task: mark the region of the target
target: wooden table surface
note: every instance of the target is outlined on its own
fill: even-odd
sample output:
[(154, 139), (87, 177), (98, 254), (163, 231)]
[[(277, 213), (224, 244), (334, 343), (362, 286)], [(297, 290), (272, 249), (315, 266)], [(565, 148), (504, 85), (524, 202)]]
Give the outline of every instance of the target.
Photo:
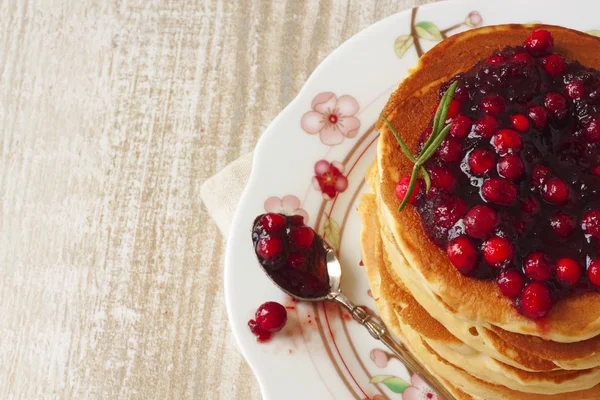
[(200, 183), (238, 157), (252, 150), (263, 129), (291, 101), (318, 63), (349, 37), (378, 20), (423, 1), (391, 0), (210, 0), (184, 1), (129, 0), (0, 0), (0, 364), (0, 399), (261, 399), (259, 388), (247, 364), (237, 352), (227, 323), (223, 294), (223, 252), (226, 243), (199, 200)]

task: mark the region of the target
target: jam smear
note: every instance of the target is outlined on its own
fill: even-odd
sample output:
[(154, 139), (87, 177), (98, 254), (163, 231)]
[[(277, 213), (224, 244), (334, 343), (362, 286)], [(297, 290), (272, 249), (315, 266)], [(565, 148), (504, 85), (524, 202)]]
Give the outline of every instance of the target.
[[(448, 253), (450, 260), (460, 272), (476, 279), (495, 280), (504, 295), (513, 299), (520, 312), (531, 319), (544, 318), (556, 302), (577, 292), (600, 290), (600, 98), (600, 72), (555, 53), (552, 34), (544, 30), (535, 30), (522, 46), (503, 48), (464, 73), (458, 74), (440, 88), (440, 97), (456, 81), (454, 116), (449, 119), (453, 127), (435, 155), (425, 165), (432, 178), (432, 189), (427, 195), (422, 184), (412, 202), (420, 216), (424, 230), (433, 242)], [(431, 128), (431, 122), (421, 140), (421, 148)], [(446, 183), (439, 183), (438, 176), (443, 176)]]
[(309, 227), (305, 225), (302, 216), (289, 216), (273, 213), (258, 215), (253, 224), (252, 237), (256, 254), (262, 266), (268, 275), (281, 287), (294, 295), (305, 298), (316, 298), (326, 296), (329, 292), (329, 279), (325, 262), (325, 251), (323, 240)]

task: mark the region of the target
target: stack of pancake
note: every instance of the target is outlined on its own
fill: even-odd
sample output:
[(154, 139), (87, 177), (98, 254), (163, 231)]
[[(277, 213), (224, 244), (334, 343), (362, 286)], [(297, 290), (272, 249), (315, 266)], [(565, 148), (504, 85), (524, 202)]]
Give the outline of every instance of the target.
[[(361, 242), (363, 257), (372, 291), (383, 320), (414, 355), (460, 399), (600, 399), (600, 292), (586, 292), (563, 299), (554, 306), (547, 317), (536, 321), (521, 315), (511, 300), (501, 294), (494, 281), (480, 280), (463, 276), (450, 263), (445, 252), (430, 241), (423, 230), (419, 214), (410, 206), (398, 213), (399, 200), (394, 189), (400, 177), (409, 175), (413, 165), (402, 152), (396, 140), (387, 127), (380, 125), (381, 138), (378, 145), (377, 158), (367, 174), (367, 180), (373, 191), (362, 198), (359, 210), (362, 220)], [(383, 112), (415, 154), (421, 133), (432, 117), (422, 110), (433, 110), (438, 101), (440, 86), (456, 74), (467, 70), (496, 50), (522, 44), (533, 29), (545, 28), (554, 34), (556, 52), (590, 67), (600, 69), (600, 43), (597, 38), (560, 27), (548, 26), (503, 25), (478, 29), (454, 36), (441, 43), (425, 55), (393, 94)]]

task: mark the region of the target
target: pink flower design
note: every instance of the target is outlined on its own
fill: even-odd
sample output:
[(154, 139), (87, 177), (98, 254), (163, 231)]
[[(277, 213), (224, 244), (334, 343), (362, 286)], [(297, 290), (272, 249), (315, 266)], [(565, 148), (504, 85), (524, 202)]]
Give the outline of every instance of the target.
[(435, 392), (427, 385), (419, 375), (413, 374), (411, 377), (411, 385), (403, 391), (402, 396), (402, 400), (439, 400), (439, 398)]
[(475, 28), (481, 26), (483, 22), (483, 20), (479, 12), (475, 11), (471, 11), (468, 15), (465, 21), (466, 25), (472, 28)]
[(298, 215), (303, 217), (305, 225), (308, 221), (308, 215), (306, 211), (300, 207), (300, 200), (295, 196), (291, 195), (287, 195), (282, 198), (275, 197), (271, 197), (266, 200), (264, 204), (264, 208), (266, 212), (280, 213), (286, 215)]
[(374, 349), (370, 352), (370, 357), (377, 367), (382, 368), (383, 368), (387, 367), (389, 358), (388, 353), (378, 348)]
[(305, 113), (301, 120), (301, 128), (310, 134), (314, 134), (319, 133), (321, 142), (326, 145), (332, 146), (342, 143), (345, 137), (352, 138), (356, 136), (360, 127), (360, 120), (354, 116), (359, 111), (359, 104), (352, 96), (344, 95), (338, 99), (336, 95), (330, 92), (325, 92), (317, 95), (312, 102), (312, 111)]
[(326, 200), (331, 200), (339, 193), (344, 192), (348, 186), (348, 179), (343, 174), (345, 167), (340, 163), (336, 161), (331, 162), (331, 163), (325, 160), (319, 160), (314, 167), (315, 175), (313, 178), (313, 184), (316, 189), (321, 191), (323, 196)]

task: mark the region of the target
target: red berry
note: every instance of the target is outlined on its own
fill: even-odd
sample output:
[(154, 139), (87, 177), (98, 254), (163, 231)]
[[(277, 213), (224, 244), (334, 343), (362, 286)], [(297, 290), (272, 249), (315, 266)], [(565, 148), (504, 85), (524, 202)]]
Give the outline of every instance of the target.
[(584, 132), (586, 139), (590, 142), (596, 142), (600, 141), (600, 117), (596, 115), (591, 118), (589, 122), (585, 125)]
[(440, 159), (447, 163), (451, 163), (459, 161), (462, 157), (463, 148), (462, 143), (458, 140), (452, 137), (446, 137), (444, 141), (441, 144), (437, 152)]
[(495, 156), (493, 152), (487, 149), (478, 149), (471, 153), (468, 160), (470, 168), (471, 173), (481, 176), (486, 174), (492, 170), (496, 164)]
[(308, 249), (312, 245), (314, 238), (314, 231), (310, 227), (304, 226), (300, 226), (292, 229), (290, 233), (291, 239), (292, 241), (298, 249)]
[(568, 110), (568, 105), (566, 100), (561, 94), (554, 92), (550, 92), (545, 95), (544, 104), (547, 110), (552, 114), (559, 119), (563, 119), (566, 115)]
[(274, 213), (269, 213), (261, 215), (259, 223), (262, 227), (267, 233), (273, 233), (282, 231), (286, 225), (286, 218), (282, 215)]
[(569, 188), (563, 181), (558, 178), (550, 178), (542, 187), (541, 194), (544, 200), (552, 204), (560, 204), (564, 203), (567, 199), (569, 194)]
[(595, 176), (599, 176), (600, 178), (600, 165), (596, 166), (592, 171), (592, 172)]
[(506, 108), (507, 103), (504, 97), (495, 94), (485, 96), (482, 100), (480, 108), (484, 112), (488, 114), (499, 114), (504, 112)]
[(587, 212), (582, 219), (581, 223), (581, 227), (584, 233), (592, 236), (600, 240), (600, 210), (598, 209)]
[(494, 236), (483, 243), (483, 251), (484, 259), (489, 266), (500, 268), (507, 264), (513, 259), (514, 251), (511, 242), (504, 238), (498, 236)]
[(495, 55), (491, 57), (486, 61), (486, 64), (491, 65), (495, 65), (500, 64), (506, 62), (506, 58), (505, 58), (501, 56)]
[(513, 56), (512, 61), (527, 63), (531, 63), (535, 61), (534, 60), (532, 56), (530, 54), (526, 53), (518, 53)]
[(580, 280), (582, 273), (582, 269), (580, 265), (576, 260), (569, 258), (562, 258), (557, 261), (556, 266), (556, 275), (559, 282), (567, 286), (571, 286), (576, 284)]
[[(396, 193), (398, 198), (402, 201), (406, 195), (409, 187), (410, 180), (410, 176), (405, 176), (400, 179), (396, 187)], [(418, 192), (419, 194), (420, 184), (418, 180), (417, 180), (416, 184), (412, 193), (408, 201), (409, 204), (414, 204), (417, 198)]]
[(541, 106), (531, 106), (528, 111), (528, 115), (536, 129), (540, 130), (544, 129), (547, 125), (548, 114), (545, 108)]
[(530, 125), (529, 121), (526, 116), (525, 116), (521, 114), (516, 114), (512, 116), (511, 117), (511, 122), (514, 128), (519, 131), (521, 132), (525, 132), (529, 131), (530, 127)]
[(498, 121), (493, 116), (485, 115), (475, 122), (473, 129), (474, 134), (479, 137), (487, 139), (491, 139), (494, 134), (498, 131), (499, 127)]
[(522, 200), (520, 209), (527, 214), (534, 215), (538, 213), (540, 209), (540, 204), (538, 200), (534, 197), (532, 196), (528, 196), (523, 199)]
[(498, 164), (498, 171), (499, 175), (507, 179), (511, 180), (515, 180), (519, 179), (522, 175), (524, 171), (524, 166), (522, 161), (520, 157), (516, 155), (507, 155), (503, 156)]
[(255, 317), (256, 322), (261, 329), (271, 333), (279, 331), (284, 327), (287, 320), (287, 312), (284, 306), (275, 302), (266, 302), (260, 306), (256, 312)]
[(484, 182), (481, 188), (481, 194), (483, 199), (491, 203), (502, 205), (512, 205), (516, 200), (518, 190), (514, 184), (508, 180), (496, 178), (490, 178)]
[(554, 268), (551, 260), (545, 253), (538, 251), (529, 254), (525, 259), (523, 263), (523, 269), (526, 276), (533, 280), (540, 281), (545, 281), (551, 278)]
[(532, 171), (532, 186), (537, 189), (542, 187), (543, 184), (551, 177), (551, 173), (550, 169), (542, 165), (534, 167)]
[(449, 106), (447, 117), (447, 119), (450, 119), (455, 117), (460, 113), (460, 109), (461, 107), (460, 102), (454, 99), (452, 99)]
[(478, 261), (478, 253), (474, 245), (468, 238), (463, 236), (452, 239), (447, 246), (447, 254), (452, 264), (462, 273), (466, 275), (470, 274), (476, 266)]
[(255, 320), (249, 320), (248, 322), (248, 326), (251, 332), (257, 337), (257, 341), (259, 342), (263, 342), (267, 341), (271, 338), (272, 334), (269, 332), (263, 330), (258, 324)]
[(565, 63), (563, 57), (557, 54), (552, 54), (541, 59), (541, 63), (544, 70), (548, 75), (553, 76), (557, 76), (561, 74), (565, 71)]
[(535, 319), (545, 317), (552, 307), (552, 298), (550, 290), (544, 284), (537, 282), (532, 282), (525, 287), (522, 292), (520, 298), (520, 306), (523, 313), (530, 318)]
[(474, 238), (483, 239), (491, 235), (498, 223), (498, 217), (495, 210), (485, 205), (476, 205), (469, 210), (464, 216), (463, 221), (465, 228), (465, 232), (470, 236)]
[(568, 97), (574, 100), (583, 98), (584, 97), (586, 93), (586, 89), (584, 84), (580, 81), (572, 81), (572, 82), (566, 85), (565, 88)]
[(558, 211), (555, 215), (550, 218), (550, 224), (555, 234), (562, 238), (566, 238), (570, 236), (574, 232), (576, 223), (575, 219), (562, 211)]
[(551, 53), (554, 47), (554, 41), (552, 35), (549, 31), (540, 29), (538, 30), (534, 30), (526, 40), (525, 39), (524, 46), (528, 52), (535, 56), (545, 55)]
[(459, 197), (451, 196), (449, 199), (437, 206), (434, 210), (434, 220), (435, 224), (441, 227), (446, 229), (450, 228), (463, 216), (466, 211), (467, 207), (465, 202)]
[(523, 287), (524, 283), (524, 278), (521, 273), (516, 270), (511, 268), (504, 271), (498, 276), (497, 283), (500, 290), (503, 295), (507, 297), (512, 298), (516, 297), (521, 291)]
[(271, 260), (275, 258), (281, 254), (282, 250), (282, 243), (280, 239), (276, 238), (263, 238), (258, 241), (256, 251), (257, 255), (261, 258), (267, 260)]
[(472, 120), (468, 117), (463, 115), (458, 115), (453, 119), (452, 124), (450, 130), (451, 135), (457, 138), (465, 138), (469, 133), (471, 129), (472, 124)]
[(428, 171), (430, 176), (431, 182), (432, 187), (446, 190), (450, 192), (456, 187), (456, 179), (454, 175), (447, 169), (436, 165), (432, 165)]
[(518, 153), (522, 148), (522, 140), (519, 133), (513, 130), (509, 129), (501, 129), (492, 139), (492, 145), (496, 148), (497, 152), (501, 155)]
[(599, 258), (592, 260), (588, 267), (587, 274), (589, 280), (592, 284), (596, 286), (600, 286), (600, 258)]

